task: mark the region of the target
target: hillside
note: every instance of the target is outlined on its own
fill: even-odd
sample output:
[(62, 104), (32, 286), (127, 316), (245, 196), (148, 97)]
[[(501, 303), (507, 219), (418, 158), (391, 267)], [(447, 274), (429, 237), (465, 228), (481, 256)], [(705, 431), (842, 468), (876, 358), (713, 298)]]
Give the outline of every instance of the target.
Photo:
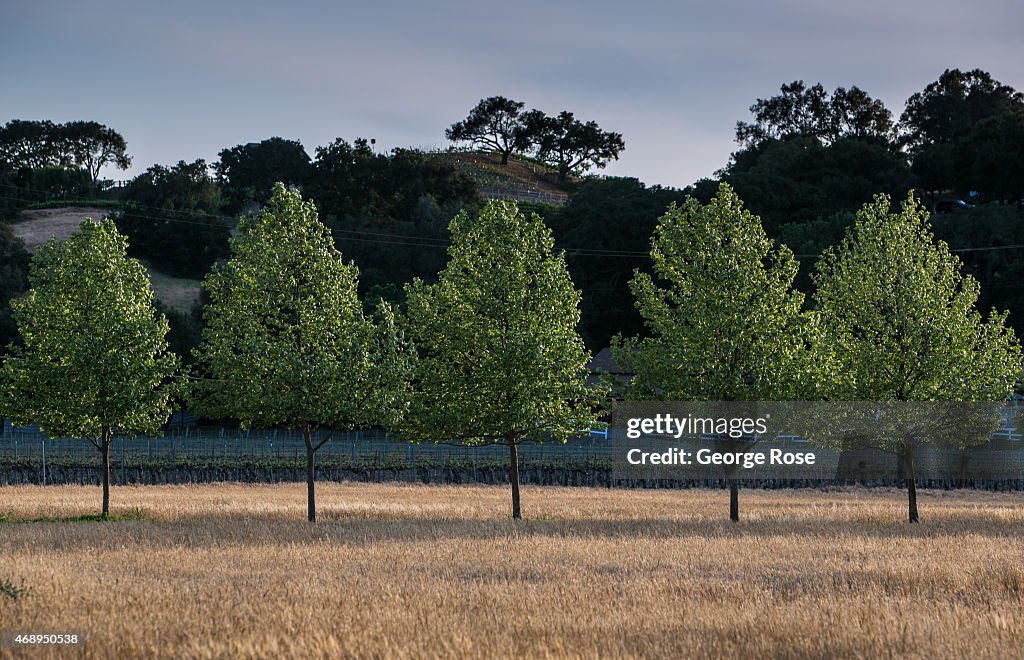
[(436, 157), (451, 163), (458, 170), (473, 178), (480, 187), (482, 197), (486, 199), (512, 199), (518, 201), (538, 202), (561, 205), (567, 202), (569, 195), (558, 186), (556, 174), (552, 169), (536, 162), (513, 156), (506, 165), (501, 165), (499, 155), (480, 152), (434, 152)]
[[(509, 198), (518, 201), (562, 205), (568, 201), (570, 195), (558, 185), (556, 172), (542, 164), (514, 155), (506, 165), (501, 165), (499, 156), (490, 153), (474, 152), (441, 152), (432, 152), (433, 157), (443, 160), (469, 176), (477, 183), (484, 199)], [(102, 219), (118, 212), (112, 209), (86, 205), (76, 205), (55, 208), (23, 210), (11, 225), (14, 235), (23, 241), (29, 251), (33, 251), (52, 237), (61, 240), (69, 238), (84, 218)], [(200, 281), (173, 277), (143, 261), (149, 271), (156, 298), (168, 307), (185, 314), (189, 314), (200, 299), (201, 290)]]
[[(14, 235), (25, 243), (27, 249), (32, 252), (52, 237), (61, 240), (69, 238), (84, 218), (100, 219), (111, 215), (111, 209), (81, 206), (22, 211), (15, 222), (10, 225)], [(166, 306), (187, 315), (199, 300), (201, 290), (200, 281), (173, 277), (159, 271), (143, 261), (148, 270), (156, 298)]]

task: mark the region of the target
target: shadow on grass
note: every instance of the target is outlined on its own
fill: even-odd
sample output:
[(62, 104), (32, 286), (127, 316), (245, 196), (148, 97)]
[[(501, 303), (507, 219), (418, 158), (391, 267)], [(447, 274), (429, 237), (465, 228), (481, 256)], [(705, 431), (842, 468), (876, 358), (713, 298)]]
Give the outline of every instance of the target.
[(327, 539), (341, 540), (356, 546), (392, 542), (461, 540), (466, 541), (496, 541), (514, 538), (563, 538), (568, 540), (661, 539), (719, 539), (724, 542), (761, 542), (774, 538), (832, 539), (838, 542), (861, 539), (922, 540), (939, 537), (971, 535), (995, 539), (1003, 538), (1018, 539), (1024, 535), (1024, 522), (999, 520), (987, 515), (946, 516), (911, 526), (896, 515), (891, 519), (853, 520), (748, 520), (735, 524), (725, 519), (673, 519), (642, 517), (632, 519), (584, 518), (580, 519), (526, 518), (518, 522), (502, 516), (491, 519), (465, 519), (447, 516), (432, 518), (376, 518), (325, 510), (316, 524), (307, 523), (300, 514), (262, 513), (243, 515), (203, 515), (183, 517), (172, 521), (146, 521), (162, 523), (149, 529), (153, 534), (147, 542), (162, 545), (210, 545), (248, 543), (263, 545), (299, 545), (320, 543)]
[[(355, 545), (426, 540), (475, 540), (492, 541), (533, 537), (580, 539), (687, 538), (720, 539), (730, 542), (796, 537), (843, 540), (862, 539), (920, 540), (939, 537), (975, 535), (995, 539), (1018, 539), (1024, 536), (1024, 519), (1007, 520), (1002, 512), (971, 509), (953, 512), (922, 509), (923, 523), (914, 526), (905, 522), (905, 503), (894, 501), (890, 513), (831, 518), (827, 509), (810, 518), (798, 514), (791, 518), (778, 514), (778, 507), (752, 506), (738, 525), (726, 520), (727, 499), (723, 499), (719, 516), (679, 516), (657, 517), (641, 514), (631, 518), (607, 518), (596, 509), (591, 516), (563, 518), (541, 511), (520, 521), (511, 521), (505, 508), (496, 509), (493, 518), (460, 517), (456, 514), (395, 513), (321, 505), (318, 524), (309, 525), (299, 507), (288, 511), (188, 512), (169, 519), (136, 508), (105, 518), (96, 514), (59, 517), (15, 518), (13, 512), (0, 512), (0, 523), (60, 523), (142, 521), (147, 544), (166, 547), (252, 543), (261, 545), (322, 543), (325, 539), (336, 539)], [(105, 535), (94, 536), (85, 531), (97, 526), (79, 526), (83, 545), (107, 543)], [(50, 542), (61, 548), (66, 539), (54, 537)], [(763, 517), (765, 510), (774, 512), (770, 517)]]
[(33, 518), (16, 518), (12, 512), (0, 512), (0, 524), (50, 523), (75, 523), (132, 521), (145, 520), (141, 511), (135, 510), (126, 513), (113, 515), (91, 514), (86, 514), (70, 516), (41, 516)]

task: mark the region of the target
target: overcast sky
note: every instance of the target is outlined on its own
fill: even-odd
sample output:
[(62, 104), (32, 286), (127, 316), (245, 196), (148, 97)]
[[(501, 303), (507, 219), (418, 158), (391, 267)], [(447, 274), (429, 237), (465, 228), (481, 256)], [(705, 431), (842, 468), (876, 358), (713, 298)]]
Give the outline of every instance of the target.
[(490, 3), (477, 0), (338, 2), (105, 2), (3, 2), (0, 32), (0, 123), (10, 119), (97, 120), (123, 133), (135, 163), (127, 175), (109, 168), (104, 176), (123, 179), (155, 163), (168, 164), (201, 157), (213, 162), (219, 149), (276, 135), (301, 141), (309, 152), (335, 138), (375, 137), (378, 147), (443, 145), (445, 127), (462, 118), (484, 96), (505, 95), (552, 114), (565, 109), (624, 135), (627, 150), (604, 172), (680, 188), (722, 167), (731, 153), (734, 126), (757, 98), (774, 95), (782, 83), (800, 79), (832, 87), (857, 85), (884, 102), (898, 117), (908, 96), (933, 81), (947, 68), (983, 68), (1005, 83), (1024, 90), (1024, 3), (1019, 0), (863, 0), (848, 3), (810, 0), (666, 2), (536, 1)]

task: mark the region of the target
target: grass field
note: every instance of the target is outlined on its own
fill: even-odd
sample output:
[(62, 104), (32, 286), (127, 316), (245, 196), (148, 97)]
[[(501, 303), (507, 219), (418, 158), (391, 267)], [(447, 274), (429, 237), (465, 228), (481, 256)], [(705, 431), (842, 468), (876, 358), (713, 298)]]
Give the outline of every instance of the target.
[(921, 492), (921, 525), (905, 524), (905, 494), (899, 491), (741, 491), (741, 524), (727, 522), (727, 491), (634, 491), (578, 488), (523, 488), (525, 520), (508, 520), (508, 489), (502, 487), (320, 484), (318, 525), (304, 523), (305, 491), (301, 485), (228, 485), (117, 487), (111, 493), (116, 521), (94, 522), (99, 489), (79, 487), (0, 487), (0, 582), (16, 586), (14, 595), (0, 592), (0, 632), (84, 632), (87, 657), (504, 656), (979, 657), (1022, 656), (1024, 636), (1024, 495)]

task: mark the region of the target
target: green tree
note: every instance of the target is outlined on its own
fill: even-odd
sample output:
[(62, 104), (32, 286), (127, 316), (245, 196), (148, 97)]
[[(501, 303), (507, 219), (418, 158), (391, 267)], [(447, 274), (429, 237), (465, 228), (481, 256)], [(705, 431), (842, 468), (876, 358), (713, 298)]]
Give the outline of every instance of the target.
[[(855, 224), (838, 247), (828, 250), (818, 264), (814, 277), (817, 308), (829, 352), (839, 360), (841, 377), (833, 385), (832, 398), (867, 401), (1003, 401), (1011, 395), (1015, 381), (1021, 376), (1021, 352), (1016, 336), (1006, 324), (1007, 315), (993, 310), (984, 320), (976, 309), (980, 288), (975, 278), (961, 275), (961, 264), (944, 243), (933, 240), (927, 212), (911, 193), (896, 214), (890, 210), (890, 197), (880, 194), (860, 211)], [(907, 434), (878, 439), (878, 447), (896, 454), (903, 460), (908, 497), (909, 521), (918, 522), (913, 453), (928, 438)]]
[(960, 147), (979, 123), (986, 119), (1021, 110), (1024, 106), (1024, 94), (992, 78), (990, 74), (979, 69), (964, 72), (955, 69), (944, 71), (938, 80), (927, 85), (923, 91), (914, 94), (908, 99), (900, 121), (903, 142), (911, 156), (914, 172), (926, 190), (933, 192), (956, 189), (966, 192), (969, 187), (971, 159)]
[(546, 211), (546, 219), (552, 229), (558, 246), (567, 246), (567, 261), (573, 281), (582, 291), (580, 332), (589, 348), (596, 352), (609, 345), (610, 338), (618, 333), (631, 337), (643, 331), (643, 322), (633, 303), (634, 299), (629, 287), (629, 279), (633, 269), (647, 260), (642, 255), (649, 249), (651, 236), (659, 219), (671, 202), (682, 202), (685, 198), (684, 191), (647, 186), (633, 178), (602, 177), (584, 180), (565, 205)]
[(257, 143), (249, 143), (224, 149), (219, 152), (219, 160), (213, 166), (226, 199), (228, 211), (239, 212), (251, 204), (261, 205), (270, 197), (276, 182), (283, 182), (287, 185), (304, 185), (310, 176), (310, 158), (300, 141), (272, 137)]
[(38, 250), (32, 261), (27, 296), (12, 303), (24, 346), (13, 346), (3, 365), (4, 388), (0, 408), (17, 423), (39, 423), (43, 432), (53, 437), (86, 437), (102, 454), (102, 515), (109, 515), (109, 451), (112, 435), (156, 431), (169, 417), (171, 396), (179, 387), (173, 380), (179, 361), (167, 348), (167, 320), (155, 311), (152, 292), (145, 269), (126, 254), (127, 242), (110, 219), (98, 223), (87, 218), (67, 241), (52, 240)]
[(598, 393), (585, 385), (589, 356), (576, 329), (579, 319), (580, 293), (574, 289), (562, 254), (552, 254), (552, 235), (537, 215), (526, 218), (513, 202), (490, 202), (476, 217), (463, 213), (451, 220), (450, 260), (434, 285), (417, 280), (406, 287), (409, 331), (420, 355), (406, 433), (416, 440), (457, 441), (472, 445), (505, 444), (509, 451), (513, 518), (521, 518), (518, 446), (522, 441), (566, 440), (593, 423)]
[[(760, 401), (814, 395), (810, 353), (806, 349), (816, 326), (802, 311), (803, 295), (791, 287), (799, 267), (790, 250), (784, 246), (774, 248), (756, 216), (744, 209), (741, 200), (727, 184), (721, 184), (715, 198), (706, 206), (690, 197), (680, 206), (673, 204), (662, 218), (650, 243), (654, 276), (637, 271), (631, 285), (639, 310), (653, 336), (613, 342), (612, 355), (618, 365), (635, 373), (624, 392), (629, 399), (640, 400)], [(738, 482), (733, 478), (730, 489), (730, 519), (738, 521)]]
[(27, 290), (30, 257), (22, 241), (16, 238), (8, 225), (0, 221), (0, 356), (5, 355), (8, 344), (18, 339), (17, 324), (11, 308), (11, 302), (22, 295)]
[(131, 164), (131, 159), (126, 151), (127, 147), (125, 139), (115, 130), (94, 121), (74, 121), (61, 125), (61, 139), (64, 149), (71, 157), (76, 165), (85, 169), (89, 174), (93, 182), (97, 182), (101, 168), (110, 163), (122, 170), (126, 170)]
[(807, 87), (801, 79), (781, 86), (781, 94), (767, 99), (759, 99), (749, 108), (754, 117), (754, 123), (736, 122), (736, 141), (748, 149), (768, 140), (784, 139), (799, 136), (811, 136), (827, 145), (845, 137), (874, 138), (887, 140), (892, 137), (894, 127), (891, 112), (878, 100), (872, 99), (867, 93), (855, 86), (848, 89), (838, 86), (830, 97), (820, 83)]
[(961, 145), (970, 163), (969, 179), (970, 189), (984, 193), (987, 198), (1006, 203), (1015, 203), (1019, 209), (1024, 207), (1024, 105), (1021, 109), (984, 120), (978, 123)]
[(481, 100), (470, 112), (466, 119), (452, 125), (445, 132), (447, 139), (454, 141), (467, 141), (495, 151), (501, 156), (501, 165), (506, 165), (511, 154), (521, 143), (523, 127), (519, 114), (525, 104), (498, 95)]
[(617, 160), (625, 145), (621, 134), (602, 130), (596, 122), (590, 121), (585, 123), (575, 118), (573, 113), (565, 111), (551, 118), (537, 109), (523, 115), (523, 126), (520, 147), (532, 146), (538, 159), (556, 168), (559, 182), (565, 182), (570, 174), (577, 174), (588, 171), (592, 166), (602, 170), (611, 160)]
[(315, 522), (315, 454), (338, 430), (390, 421), (394, 414), (390, 403), (402, 399), (394, 394), (403, 380), (400, 339), (389, 311), (385, 308), (380, 328), (365, 318), (356, 293), (357, 271), (353, 264), (344, 264), (312, 202), (302, 200), (301, 195), (278, 183), (270, 200), (259, 215), (243, 218), (231, 243), (231, 259), (215, 267), (204, 283), (211, 300), (205, 311), (206, 325), (197, 358), (209, 380), (199, 389), (196, 403), (199, 410), (212, 417), (235, 417), (245, 426), (296, 428), (301, 431), (306, 447), (308, 521)]

